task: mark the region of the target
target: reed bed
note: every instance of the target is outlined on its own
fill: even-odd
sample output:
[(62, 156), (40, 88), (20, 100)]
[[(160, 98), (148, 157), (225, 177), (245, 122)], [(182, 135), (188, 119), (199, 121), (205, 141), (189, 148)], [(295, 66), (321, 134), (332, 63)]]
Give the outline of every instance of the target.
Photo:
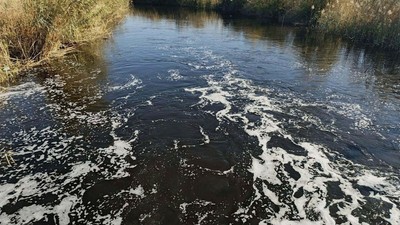
[(8, 80), (22, 69), (36, 65), (52, 57), (60, 56), (71, 50), (78, 44), (84, 43), (94, 39), (108, 35), (112, 27), (125, 16), (125, 12), (129, 10), (129, 0), (16, 0), (0, 0), (0, 46), (0, 81)]
[[(222, 8), (228, 8), (228, 10), (232, 10), (246, 15), (261, 17), (265, 17), (282, 22), (292, 23), (296, 22), (305, 24), (313, 20), (313, 18), (319, 14), (317, 14), (326, 4), (326, 0), (234, 0), (232, 1), (228, 0), (224, 0), (222, 4)], [(223, 6), (225, 5), (229, 7)]]
[(321, 15), (318, 21), (319, 27), (325, 31), (343, 36), (349, 39), (388, 49), (400, 50), (400, 1), (396, 0), (377, 0), (373, 1), (369, 0), (339, 0), (335, 1), (331, 1), (321, 12)]
[(271, 18), (283, 23), (285, 22), (294, 24), (298, 23), (311, 26), (318, 29), (323, 32), (332, 34), (343, 37), (352, 41), (399, 52), (400, 48), (400, 0), (232, 0), (234, 1), (226, 0), (230, 4), (235, 4), (231, 2), (236, 2), (236, 6), (242, 7), (240, 10), (242, 14), (247, 14)]

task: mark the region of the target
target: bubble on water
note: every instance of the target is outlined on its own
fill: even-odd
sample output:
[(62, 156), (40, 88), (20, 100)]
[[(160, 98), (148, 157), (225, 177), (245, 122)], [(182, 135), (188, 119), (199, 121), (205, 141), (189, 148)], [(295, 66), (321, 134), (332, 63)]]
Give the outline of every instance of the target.
[[(225, 121), (240, 122), (248, 135), (256, 137), (262, 150), (262, 154), (253, 156), (249, 171), (253, 173), (254, 180), (252, 201), (247, 204), (241, 203), (235, 215), (242, 220), (247, 221), (249, 215), (257, 214), (257, 205), (262, 203), (266, 197), (281, 209), (270, 217), (261, 220), (259, 224), (334, 224), (337, 216), (343, 216), (353, 224), (361, 224), (358, 218), (366, 216), (356, 210), (363, 207), (367, 204), (366, 198), (354, 185), (359, 184), (384, 193), (394, 199), (399, 199), (400, 191), (396, 189), (399, 181), (391, 179), (397, 176), (393, 174), (382, 174), (378, 171), (370, 170), (362, 165), (358, 165), (347, 160), (323, 146), (305, 141), (297, 141), (280, 125), (280, 121), (269, 112), (284, 112), (271, 96), (269, 90), (253, 85), (251, 81), (235, 77), (236, 72), (226, 73), (222, 79), (216, 79), (211, 75), (205, 77), (209, 87), (189, 88), (184, 90), (194, 94), (200, 93), (198, 107), (205, 107), (210, 104), (220, 104), (224, 107), (214, 114), (220, 123), (225, 123)], [(279, 134), (303, 150), (305, 155), (292, 153), (286, 149), (278, 147), (269, 147), (271, 136)], [(361, 128), (371, 125), (370, 120), (362, 114), (359, 106), (352, 104), (338, 112), (358, 120), (356, 126)], [(368, 196), (393, 206), (390, 209), (391, 218), (386, 218), (384, 213), (374, 212), (379, 216), (383, 219), (395, 222), (394, 216), (399, 214), (398, 201), (394, 202), (381, 195)], [(338, 182), (337, 188), (343, 193), (343, 197), (339, 198), (333, 197), (329, 187), (332, 182)], [(254, 122), (245, 117), (250, 113), (258, 115), (260, 120)], [(296, 175), (295, 178), (285, 170), (285, 165), (289, 165)], [(290, 195), (290, 190), (299, 191), (301, 187), (302, 194), (296, 197)], [(236, 99), (242, 99), (241, 105), (236, 105)], [(333, 208), (337, 208), (336, 214), (330, 213)], [(233, 107), (242, 109), (233, 113)], [(293, 216), (291, 220), (287, 219), (288, 215)], [(336, 161), (330, 161), (333, 156)]]
[(143, 87), (142, 85), (141, 87), (142, 81), (142, 80), (137, 78), (137, 77), (131, 74), (130, 77), (130, 79), (125, 83), (120, 85), (110, 86), (109, 89), (111, 91), (119, 91), (128, 89), (133, 88), (134, 88), (138, 89)]
[(170, 75), (168, 79), (174, 81), (182, 80), (184, 77), (181, 75), (179, 70), (175, 69), (171, 70), (168, 70), (169, 75)]
[(203, 145), (204, 144), (209, 144), (210, 142), (210, 138), (209, 137), (205, 132), (203, 128), (204, 127), (199, 126), (200, 128), (200, 133), (202, 134), (204, 141)]

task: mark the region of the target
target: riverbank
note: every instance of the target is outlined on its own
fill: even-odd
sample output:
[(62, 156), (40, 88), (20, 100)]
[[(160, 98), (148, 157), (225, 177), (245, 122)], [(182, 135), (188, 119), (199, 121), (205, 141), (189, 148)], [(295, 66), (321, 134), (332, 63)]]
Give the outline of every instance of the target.
[(16, 0), (12, 1), (0, 0), (0, 11), (9, 13), (0, 14), (0, 82), (6, 81), (22, 70), (39, 64), (53, 57), (61, 56), (74, 49), (77, 45), (85, 43), (108, 35), (115, 24), (121, 20), (129, 9), (129, 0), (91, 0), (83, 1), (67, 0), (63, 1), (51, 0)]
[(133, 0), (134, 4), (170, 5), (185, 6), (201, 8), (211, 8), (219, 11), (225, 14), (233, 14), (266, 19), (272, 22), (282, 24), (308, 26), (318, 30), (323, 33), (341, 37), (356, 43), (362, 43), (369, 46), (386, 49), (398, 53), (400, 50), (400, 2), (396, 0), (392, 0), (370, 1), (366, 0), (344, 1), (314, 0), (239, 0), (169, 0), (165, 1), (157, 0)]
[[(0, 82), (8, 80), (23, 69), (35, 66), (50, 58), (64, 55), (78, 45), (100, 37), (107, 36), (114, 24), (121, 20), (121, 19), (129, 9), (129, 0), (92, 0), (82, 1), (66, 0), (61, 2), (54, 0), (18, 0), (12, 1), (0, 0), (0, 10), (7, 13), (0, 14)], [(347, 39), (357, 43), (389, 50), (396, 53), (400, 53), (400, 2), (396, 0), (369, 1), (365, 0), (347, 1), (336, 1), (332, 3), (328, 0), (234, 0), (133, 0), (133, 4), (169, 5), (216, 10), (229, 15), (235, 14), (250, 17), (263, 18), (279, 24), (300, 25), (308, 26), (329, 34)]]

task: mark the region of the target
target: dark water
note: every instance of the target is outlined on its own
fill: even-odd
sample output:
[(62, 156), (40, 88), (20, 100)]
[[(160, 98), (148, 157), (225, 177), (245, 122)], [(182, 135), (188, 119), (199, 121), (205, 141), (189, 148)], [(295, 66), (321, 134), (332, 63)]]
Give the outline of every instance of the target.
[(2, 151), (11, 150), (16, 164), (0, 167), (0, 224), (330, 224), (400, 224), (400, 62), (390, 54), (347, 45), (338, 40), (307, 33), (303, 29), (264, 25), (252, 20), (224, 18), (215, 13), (170, 9), (139, 8), (134, 10), (117, 30), (111, 40), (94, 44), (62, 61), (37, 69), (8, 87), (3, 87), (0, 96), (0, 142)]

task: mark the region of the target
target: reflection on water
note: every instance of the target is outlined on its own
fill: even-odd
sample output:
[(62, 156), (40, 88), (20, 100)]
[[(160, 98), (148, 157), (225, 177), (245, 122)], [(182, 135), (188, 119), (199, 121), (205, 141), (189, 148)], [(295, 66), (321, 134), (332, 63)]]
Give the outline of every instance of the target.
[(68, 57), (37, 69), (29, 75), (1, 90), (0, 97), (0, 150), (12, 149), (17, 163), (14, 167), (0, 167), (0, 224), (292, 224), (399, 224), (400, 131), (399, 60), (385, 52), (376, 52), (355, 46), (299, 28), (274, 26), (248, 19), (224, 18), (214, 12), (196, 11), (172, 8), (134, 8), (126, 21), (116, 30), (112, 40), (95, 43)]
[(53, 119), (59, 123), (62, 131), (72, 136), (78, 136), (86, 134), (85, 138), (89, 140), (98, 138), (98, 134), (102, 133), (101, 128), (88, 121), (94, 115), (101, 114), (109, 109), (109, 101), (103, 98), (104, 92), (104, 87), (108, 84), (107, 75), (107, 65), (105, 61), (103, 53), (104, 41), (99, 41), (86, 46), (82, 46), (77, 54), (72, 54), (63, 59), (57, 59), (51, 62), (39, 70), (35, 75), (37, 78), (37, 84), (43, 87), (43, 96), (44, 104), (50, 109)]
[(296, 28), (281, 26), (273, 26), (255, 22), (252, 20), (240, 19), (242, 20), (231, 20), (225, 21), (225, 24), (237, 32), (243, 33), (247, 39), (251, 40), (255, 44), (259, 44), (260, 47), (267, 47), (271, 45), (278, 46), (282, 49), (286, 49), (295, 50), (295, 54), (300, 57), (304, 64), (316, 69), (321, 74), (325, 73), (332, 69), (332, 68), (337, 61), (340, 53), (339, 53), (342, 48), (342, 44), (339, 39), (328, 38), (315, 33), (311, 33), (304, 28)]
[(203, 28), (208, 23), (214, 23), (220, 20), (220, 15), (213, 11), (205, 11), (201, 10), (199, 11), (188, 9), (183, 8), (178, 10), (175, 8), (169, 8), (167, 7), (162, 9), (162, 10), (150, 7), (140, 7), (133, 9), (133, 14), (139, 16), (153, 20), (153, 21), (168, 20), (175, 22), (178, 29), (181, 29), (186, 27)]

